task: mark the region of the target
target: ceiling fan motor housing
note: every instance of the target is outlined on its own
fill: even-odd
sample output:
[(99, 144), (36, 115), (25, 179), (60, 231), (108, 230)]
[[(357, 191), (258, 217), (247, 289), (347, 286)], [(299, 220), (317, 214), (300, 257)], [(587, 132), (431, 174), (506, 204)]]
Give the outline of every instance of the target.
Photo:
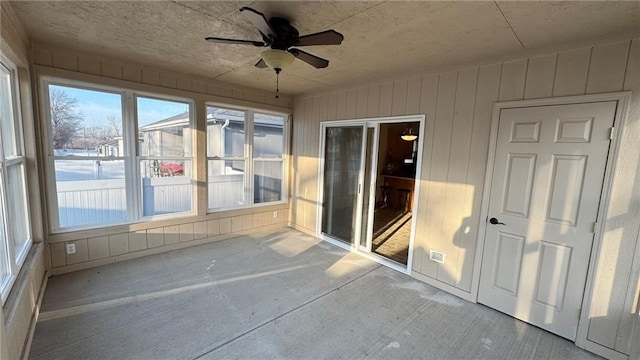
[(289, 49), (291, 47), (296, 45), (298, 41), (299, 33), (297, 29), (291, 25), (287, 19), (279, 17), (273, 17), (269, 19), (269, 24), (276, 34), (275, 38), (271, 39), (271, 43), (269, 45), (272, 49), (285, 50)]

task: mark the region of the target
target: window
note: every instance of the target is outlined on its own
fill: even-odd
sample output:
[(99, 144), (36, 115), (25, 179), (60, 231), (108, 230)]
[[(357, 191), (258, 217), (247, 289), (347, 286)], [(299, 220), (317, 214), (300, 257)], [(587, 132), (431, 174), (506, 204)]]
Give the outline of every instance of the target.
[(146, 217), (191, 212), (192, 207), (191, 162), (191, 103), (138, 95), (128, 90), (100, 88), (83, 84), (70, 84), (45, 79), (49, 113), (49, 167), (56, 178), (48, 184), (54, 195), (50, 200), (52, 205), (51, 218), (54, 232), (97, 227), (139, 221)]
[(208, 168), (208, 206), (211, 211), (250, 206), (256, 204), (280, 202), (284, 200), (284, 191), (283, 176), (284, 172), (285, 116), (280, 114), (270, 114), (255, 112), (251, 110), (238, 110), (212, 106), (207, 107), (207, 146)]
[(3, 58), (0, 64), (0, 139), (2, 143), (0, 150), (0, 293), (3, 304), (6, 299), (10, 289), (23, 263), (32, 242), (31, 235), (26, 179), (26, 162), (24, 154), (21, 118), (19, 114), (19, 107), (17, 83), (15, 66)]
[(177, 102), (143, 97), (137, 97), (138, 150), (142, 187), (143, 216), (149, 216), (191, 211), (191, 183), (189, 175), (191, 171), (191, 118), (188, 103)]
[(122, 94), (102, 91), (77, 88), (51, 84), (49, 88), (49, 104), (51, 124), (51, 151), (50, 156), (53, 160), (59, 228), (80, 227), (125, 222), (128, 218), (126, 196), (125, 165), (125, 144), (123, 137), (123, 113)]

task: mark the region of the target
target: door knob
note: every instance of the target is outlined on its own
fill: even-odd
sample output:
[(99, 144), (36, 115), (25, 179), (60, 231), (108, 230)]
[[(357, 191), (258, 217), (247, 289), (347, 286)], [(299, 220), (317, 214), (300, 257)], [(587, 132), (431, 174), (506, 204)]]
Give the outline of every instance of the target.
[(505, 223), (499, 222), (499, 220), (497, 218), (493, 217), (489, 219), (489, 221), (492, 225), (496, 225), (500, 224), (501, 225), (505, 225)]

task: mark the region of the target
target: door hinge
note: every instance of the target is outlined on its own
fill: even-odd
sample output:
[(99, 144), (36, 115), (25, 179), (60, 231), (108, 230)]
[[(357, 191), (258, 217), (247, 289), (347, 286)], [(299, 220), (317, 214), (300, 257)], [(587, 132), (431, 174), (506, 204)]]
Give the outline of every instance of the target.
[(595, 233), (597, 232), (598, 228), (598, 224), (599, 223), (595, 222), (594, 221), (592, 229), (592, 233), (596, 234)]
[(615, 127), (611, 127), (610, 130), (609, 139), (612, 140), (615, 138)]

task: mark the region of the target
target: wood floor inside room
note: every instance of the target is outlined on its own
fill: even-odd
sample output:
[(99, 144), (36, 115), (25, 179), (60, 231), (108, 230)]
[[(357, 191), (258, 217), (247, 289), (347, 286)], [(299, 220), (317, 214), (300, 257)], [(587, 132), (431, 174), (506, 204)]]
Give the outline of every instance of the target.
[(394, 358), (467, 359), (588, 359), (597, 357), (576, 347), (573, 343), (483, 306), (465, 301), (359, 256), (290, 229), (250, 235), (58, 276), (50, 278), (33, 339), (30, 359), (218, 359), (225, 358), (281, 359)]

